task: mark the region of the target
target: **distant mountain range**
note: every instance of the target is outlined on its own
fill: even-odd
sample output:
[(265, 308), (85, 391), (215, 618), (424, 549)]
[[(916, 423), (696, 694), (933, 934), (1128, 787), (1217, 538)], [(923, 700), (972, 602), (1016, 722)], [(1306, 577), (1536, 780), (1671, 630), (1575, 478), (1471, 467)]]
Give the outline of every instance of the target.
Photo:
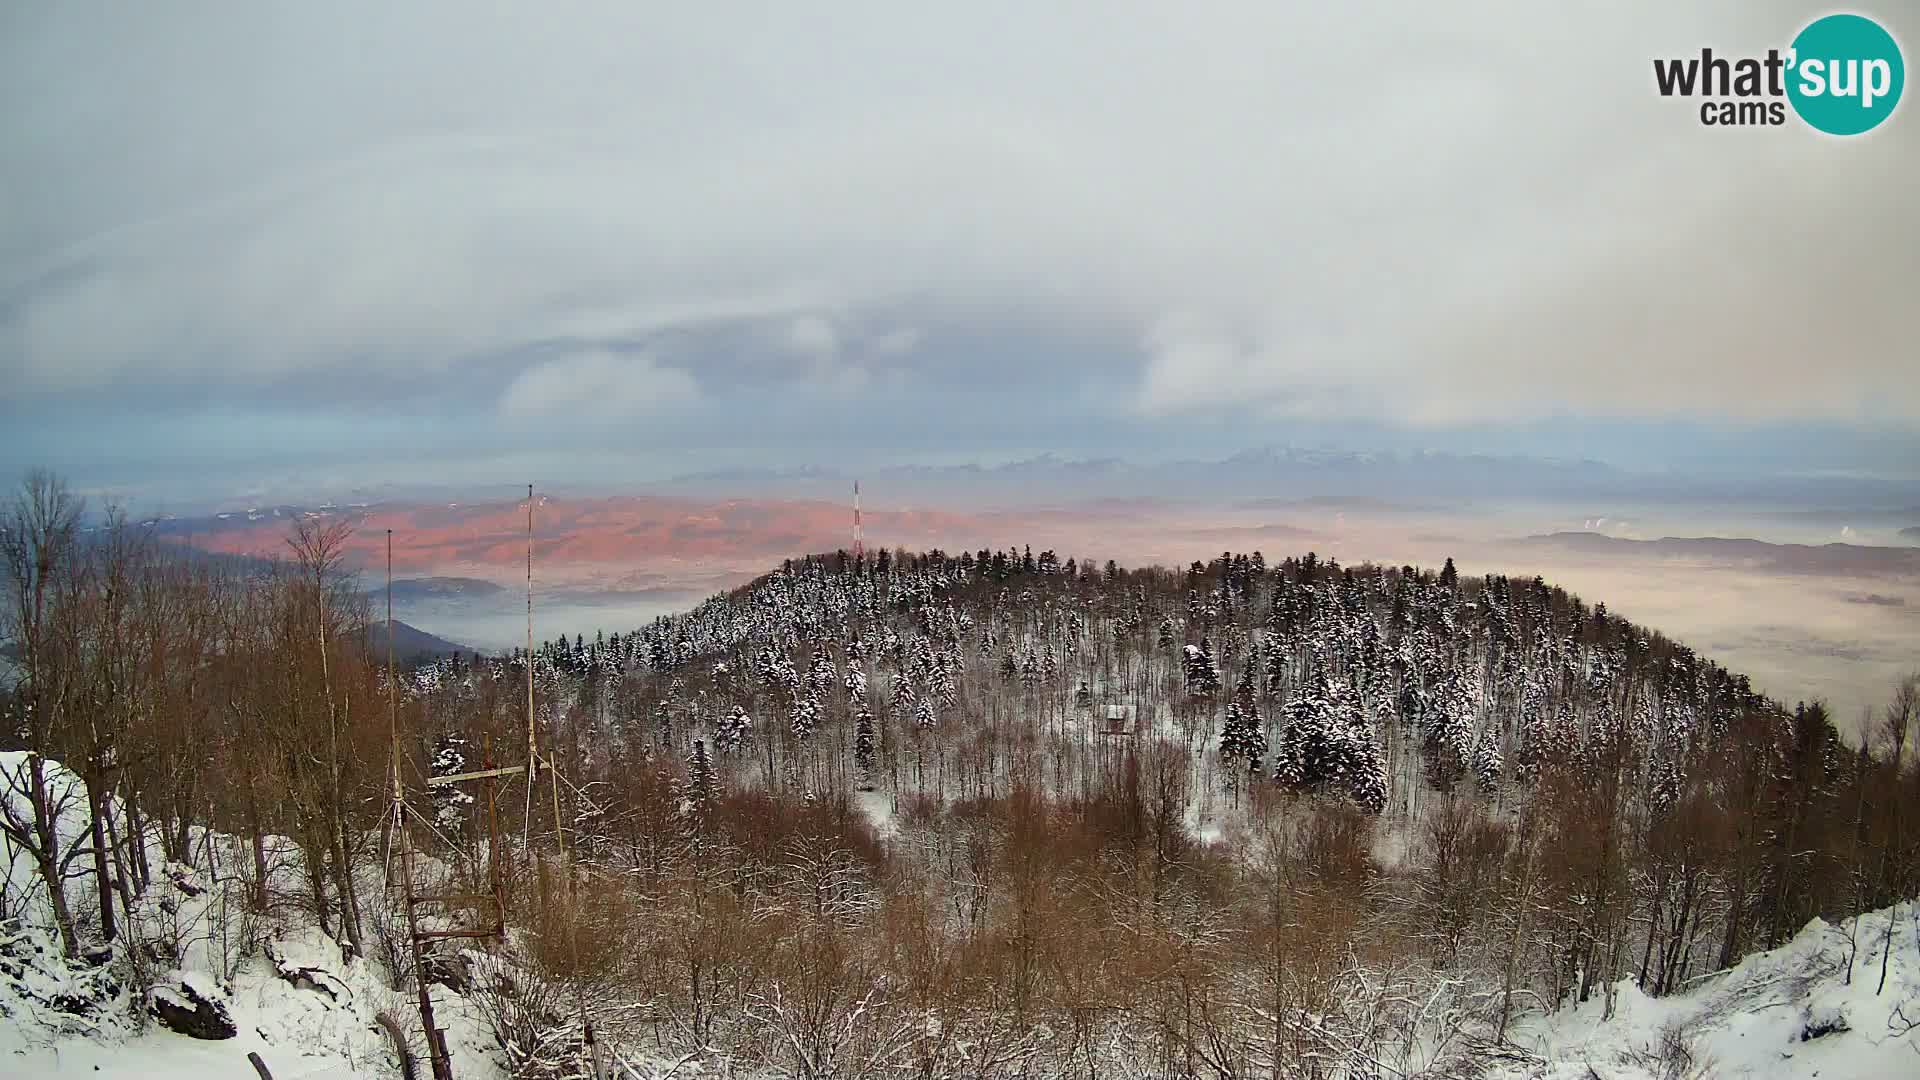
[(1579, 531), (1526, 537), (1521, 544), (1605, 556), (1697, 559), (1775, 573), (1847, 576), (1920, 576), (1920, 549), (1831, 543), (1823, 545), (1779, 544), (1744, 538), (1695, 538), (1667, 537), (1651, 540), (1637, 540)]
[[(1349, 451), (1267, 445), (1216, 459), (1140, 462), (1114, 457), (1073, 458), (1051, 453), (1000, 465), (800, 465), (699, 470), (615, 493), (600, 486), (577, 486), (566, 476), (549, 477), (542, 494), (575, 501), (614, 497), (817, 499), (843, 505), (856, 478), (877, 504), (925, 506), (937, 502), (978, 508), (1146, 499), (1227, 501), (1251, 507), (1264, 503), (1377, 513), (1456, 508), (1462, 501), (1529, 500), (1729, 503), (1794, 517), (1841, 518), (1886, 527), (1913, 523), (1920, 512), (1920, 477), (1706, 473), (1628, 469), (1593, 459), (1440, 452)], [(302, 517), (377, 516), (383, 508), (443, 506), (451, 519), (502, 500), (496, 491), (475, 502), (452, 486), (403, 493), (398, 488), (316, 503), (228, 501), (214, 512), (184, 511), (135, 519), (162, 535), (187, 536), (257, 528), (280, 535)]]
[[(399, 620), (395, 620), (393, 634), (394, 655), (397, 662), (404, 664), (458, 653), (467, 654), (478, 650), (436, 636)], [(387, 625), (384, 619), (376, 618), (370, 622), (368, 629), (369, 649), (375, 657), (384, 656), (387, 648)]]
[(1116, 458), (1072, 459), (1050, 454), (1002, 465), (890, 466), (858, 471), (818, 466), (704, 471), (678, 476), (657, 488), (674, 492), (844, 500), (856, 476), (867, 490), (894, 501), (960, 497), (1007, 505), (1045, 501), (1144, 496), (1348, 501), (1358, 507), (1385, 500), (1553, 498), (1564, 499), (1600, 497), (1646, 501), (1703, 499), (1798, 503), (1825, 506), (1859, 503), (1886, 507), (1920, 495), (1920, 483), (1903, 485), (1872, 477), (1728, 477), (1625, 470), (1599, 461), (1434, 452), (1377, 453), (1266, 446), (1219, 459), (1136, 464)]
[[(504, 586), (485, 580), (467, 577), (432, 576), (428, 577), (397, 579), (392, 582), (392, 598), (397, 604), (431, 600), (461, 600), (488, 597), (504, 591)], [(385, 582), (370, 585), (365, 591), (377, 605), (387, 594)]]
[[(439, 637), (396, 619), (393, 634), (395, 660), (402, 664), (459, 653), (472, 653), (478, 650)], [(384, 657), (386, 648), (387, 626), (385, 620), (376, 618), (368, 626), (368, 640), (370, 649), (375, 657)], [(3, 669), (18, 660), (18, 651), (13, 645), (0, 645), (0, 673), (5, 673)]]

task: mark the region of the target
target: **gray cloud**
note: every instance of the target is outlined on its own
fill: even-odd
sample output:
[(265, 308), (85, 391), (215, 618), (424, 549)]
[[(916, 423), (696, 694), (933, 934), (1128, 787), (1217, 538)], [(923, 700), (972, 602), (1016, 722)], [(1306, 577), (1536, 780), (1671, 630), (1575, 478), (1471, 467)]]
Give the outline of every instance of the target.
[(602, 350), (547, 360), (520, 373), (508, 387), (501, 401), (501, 410), (508, 418), (521, 421), (552, 418), (575, 422), (582, 420), (608, 421), (647, 416), (683, 408), (697, 401), (700, 395), (692, 377), (684, 370), (657, 366), (647, 355), (623, 356)]
[(1063, 402), (1156, 423), (1225, 413), (1443, 428), (1549, 414), (1920, 427), (1920, 383), (1910, 369), (1920, 263), (1920, 142), (1909, 102), (1885, 131), (1843, 142), (1798, 129), (1713, 130), (1652, 90), (1651, 57), (1782, 45), (1820, 6), (1807, 4), (1511, 3), (1473, 6), (1062, 4), (587, 5), (476, 11), (464, 4), (12, 6), (0, 22), (0, 399), (107, 399), (142, 386), (218, 395), (343, 384), (421, 387), (484, 370), (494, 411), (522, 425), (641, 416), (795, 379), (831, 394), (898, 394), (955, 354), (940, 343), (993, 339), (1128, 388)]

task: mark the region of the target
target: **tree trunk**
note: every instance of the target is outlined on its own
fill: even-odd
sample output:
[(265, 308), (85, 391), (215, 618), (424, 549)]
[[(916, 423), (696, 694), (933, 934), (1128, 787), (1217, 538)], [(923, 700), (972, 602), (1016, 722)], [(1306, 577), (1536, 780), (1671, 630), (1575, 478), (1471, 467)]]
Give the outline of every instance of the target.
[(127, 842), (129, 846), (128, 868), (133, 877), (134, 891), (143, 894), (151, 882), (151, 867), (147, 854), (145, 843), (147, 832), (145, 817), (140, 813), (133, 791), (128, 791), (121, 801), (127, 824)]
[(63, 886), (62, 876), (53, 858), (48, 854), (35, 852), (36, 866), (49, 893), (50, 904), (65, 956), (69, 959), (77, 958), (79, 954), (78, 941), (74, 923)]
[(1635, 983), (1643, 990), (1646, 988), (1648, 971), (1653, 959), (1653, 951), (1656, 938), (1660, 936), (1659, 932), (1664, 916), (1664, 900), (1667, 872), (1664, 866), (1656, 879), (1653, 894), (1653, 899), (1644, 949)]
[(314, 843), (310, 838), (308, 843), (303, 845), (312, 908), (322, 933), (330, 937), (333, 935), (325, 886), (327, 876), (326, 857), (326, 846), (322, 843)]
[(268, 890), (268, 869), (264, 844), (264, 829), (259, 810), (257, 792), (254, 782), (250, 777), (247, 787), (247, 811), (254, 867), (254, 879), (250, 895), (255, 912), (264, 912), (267, 906)]
[(333, 876), (341, 908), (341, 925), (353, 956), (365, 956), (358, 901), (344, 839), (337, 822), (331, 836)]
[(33, 829), (35, 834), (34, 856), (37, 869), (47, 890), (65, 956), (75, 959), (79, 954), (77, 935), (64, 886), (64, 875), (59, 856), (59, 842), (54, 803), (47, 790), (44, 756), (36, 753), (28, 757), (29, 798), (34, 815)]
[(114, 875), (110, 872), (108, 847), (105, 827), (107, 808), (103, 782), (97, 776), (88, 786), (89, 827), (102, 939), (108, 943), (116, 939), (118, 926), (113, 900), (113, 887)]
[(1896, 932), (1896, 908), (1889, 906), (1887, 920), (1888, 924), (1883, 950), (1879, 980), (1876, 990), (1876, 996), (1883, 992), (1887, 978), (1889, 960), (1891, 948)]
[(1512, 1011), (1512, 996), (1519, 956), (1526, 933), (1528, 916), (1531, 912), (1534, 881), (1536, 842), (1531, 833), (1534, 823), (1529, 812), (1528, 818), (1522, 825), (1523, 834), (1520, 842), (1525, 846), (1526, 855), (1515, 917), (1515, 930), (1510, 942), (1504, 967), (1500, 1013), (1495, 1042), (1503, 1042)]
[(1742, 913), (1746, 900), (1748, 880), (1748, 869), (1744, 856), (1736, 870), (1730, 897), (1726, 929), (1716, 966), (1722, 969), (1730, 967), (1738, 960), (1742, 941)]
[(123, 911), (130, 922), (133, 917), (133, 904), (134, 894), (129, 882), (130, 876), (114, 817), (110, 806), (103, 815), (110, 844), (114, 871), (114, 880), (115, 890), (121, 901)]

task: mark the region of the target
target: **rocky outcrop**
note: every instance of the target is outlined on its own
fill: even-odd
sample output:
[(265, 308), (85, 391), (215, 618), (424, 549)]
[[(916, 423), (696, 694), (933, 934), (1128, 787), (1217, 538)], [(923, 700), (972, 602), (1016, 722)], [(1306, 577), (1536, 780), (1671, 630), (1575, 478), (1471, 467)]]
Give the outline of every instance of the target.
[(235, 1037), (237, 1031), (224, 1004), (198, 991), (184, 980), (154, 987), (148, 994), (148, 1012), (164, 1027), (179, 1034), (201, 1040), (223, 1040)]

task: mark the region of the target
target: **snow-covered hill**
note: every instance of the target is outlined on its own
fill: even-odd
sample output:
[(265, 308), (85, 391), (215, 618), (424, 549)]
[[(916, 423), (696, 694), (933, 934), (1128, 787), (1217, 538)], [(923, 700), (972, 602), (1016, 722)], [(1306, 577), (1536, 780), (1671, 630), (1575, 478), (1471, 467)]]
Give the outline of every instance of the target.
[[(1568, 1080), (1685, 1080), (1689, 1078), (1819, 1078), (1823, 1080), (1884, 1080), (1920, 1076), (1920, 904), (1909, 902), (1835, 925), (1816, 918), (1782, 948), (1748, 956), (1732, 969), (1702, 977), (1685, 993), (1658, 999), (1643, 994), (1630, 979), (1615, 985), (1611, 1019), (1603, 996), (1548, 1016), (1533, 1016), (1509, 1036), (1540, 1056), (1535, 1066), (1511, 1069), (1504, 1076)], [(1882, 960), (1889, 932), (1894, 936), (1881, 985)]]
[[(376, 1018), (382, 1010), (393, 1010), (398, 1022), (418, 1028), (407, 996), (386, 986), (372, 964), (344, 961), (336, 944), (314, 931), (279, 931), (222, 979), (210, 957), (190, 954), (182, 967), (162, 973), (152, 996), (193, 1010), (199, 1003), (181, 993), (184, 986), (232, 1024), (230, 1038), (196, 1038), (170, 1030), (149, 1016), (143, 1023), (130, 991), (109, 974), (105, 982), (60, 964), (57, 944), (44, 936), (13, 932), (0, 945), (0, 1074), (24, 1078), (70, 1076), (165, 1080), (214, 1080), (257, 1077), (247, 1055), (258, 1054), (277, 1080), (400, 1076), (398, 1060)], [(484, 1032), (451, 994), (437, 988), (459, 1077), (497, 1076), (486, 1050)], [(76, 1016), (65, 1008), (84, 1008), (89, 1016)], [(109, 972), (123, 968), (123, 957), (110, 965)]]
[[(1551, 1015), (1525, 1018), (1509, 1035), (1524, 1064), (1489, 1062), (1494, 1080), (1680, 1080), (1719, 1077), (1879, 1080), (1920, 1075), (1920, 906), (1909, 903), (1863, 916), (1857, 927), (1814, 921), (1783, 948), (1748, 957), (1731, 970), (1706, 976), (1685, 994), (1654, 1000), (1626, 980), (1615, 986), (1614, 1015), (1606, 1019), (1604, 998)], [(140, 1031), (129, 1022), (124, 993), (109, 996), (92, 1021), (65, 1014), (46, 1003), (61, 994), (99, 994), (100, 984), (85, 972), (64, 971), (47, 936), (15, 929), (0, 941), (0, 1072), (19, 1077), (87, 1076), (186, 1080), (255, 1077), (246, 1055), (258, 1052), (278, 1079), (398, 1076), (398, 1064), (375, 1017), (384, 1008), (411, 1024), (408, 1002), (381, 982), (371, 964), (341, 962), (338, 947), (316, 932), (282, 933), (224, 980), (211, 970), (219, 965), (201, 948), (171, 978), (222, 1004), (238, 1032), (233, 1038), (211, 1041), (190, 1038), (153, 1024)], [(479, 1017), (445, 989), (437, 988), (461, 1077), (495, 1077), (501, 1074)], [(1880, 988), (1881, 948), (1890, 925), (1895, 933), (1884, 989)], [(195, 897), (184, 906), (189, 920), (205, 917)]]
[[(405, 1031), (418, 1031), (413, 993), (392, 988), (377, 963), (346, 957), (340, 946), (298, 915), (278, 908), (263, 915), (250, 910), (240, 878), (201, 866), (166, 863), (157, 843), (148, 847), (156, 874), (116, 943), (64, 959), (50, 909), (24, 853), (0, 835), (11, 909), (0, 913), (0, 1075), (11, 1077), (76, 1076), (205, 1080), (257, 1076), (247, 1056), (258, 1053), (277, 1080), (401, 1075), (392, 1041), (378, 1025), (378, 1014), (390, 1010)], [(460, 1077), (496, 1076), (485, 1018), (443, 987), (434, 988)], [(83, 784), (72, 772), (47, 760), (46, 785), (63, 804), (60, 832), (69, 844), (83, 836), (87, 801)], [(246, 856), (244, 844), (218, 834), (199, 837), (194, 846), (215, 867), (238, 865)], [(92, 875), (76, 868), (69, 886), (80, 924), (91, 924)], [(17, 774), (26, 761), (20, 752), (0, 752), (0, 773)], [(0, 799), (18, 795), (0, 788)]]
[[(552, 794), (469, 811), (443, 803), (413, 836), (447, 876), (479, 880), (481, 835), (506, 854), (507, 940), (456, 953), (445, 939), (426, 970), (464, 1077), (575, 1075), (588, 1056), (689, 1064), (709, 1075), (1018, 1080), (1055, 1075), (1336, 1080), (1880, 1074), (1912, 1054), (1919, 944), (1912, 906), (1883, 911), (1837, 931), (1806, 920), (1911, 895), (1911, 766), (1902, 751), (1850, 753), (1819, 706), (1783, 709), (1693, 650), (1545, 583), (1289, 558), (1270, 568), (1258, 552), (1176, 570), (1101, 568), (1022, 550), (805, 558), (690, 611), (602, 641), (557, 640), (526, 656), (432, 664), (389, 689), (363, 652), (310, 666), (303, 619), (211, 664), (241, 721), (127, 727), (114, 744), (153, 757), (95, 801), (49, 759), (0, 754), (8, 779), (7, 886), (0, 889), (0, 1047), (25, 1074), (250, 1075), (255, 1052), (281, 1075), (395, 1075), (418, 1028), (385, 876), (390, 759), (414, 777), (460, 775), (527, 722), (554, 762)], [(123, 700), (201, 701), (200, 668), (156, 664), (150, 685), (62, 720), (110, 723)], [(89, 742), (45, 736), (37, 743), (112, 779)], [(99, 823), (115, 881), (95, 881), (88, 822)], [(1865, 990), (1866, 959), (1890, 942), (1888, 986)], [(1700, 974), (1762, 944), (1782, 947), (1715, 977)], [(1660, 1000), (1612, 980), (1633, 972)]]

